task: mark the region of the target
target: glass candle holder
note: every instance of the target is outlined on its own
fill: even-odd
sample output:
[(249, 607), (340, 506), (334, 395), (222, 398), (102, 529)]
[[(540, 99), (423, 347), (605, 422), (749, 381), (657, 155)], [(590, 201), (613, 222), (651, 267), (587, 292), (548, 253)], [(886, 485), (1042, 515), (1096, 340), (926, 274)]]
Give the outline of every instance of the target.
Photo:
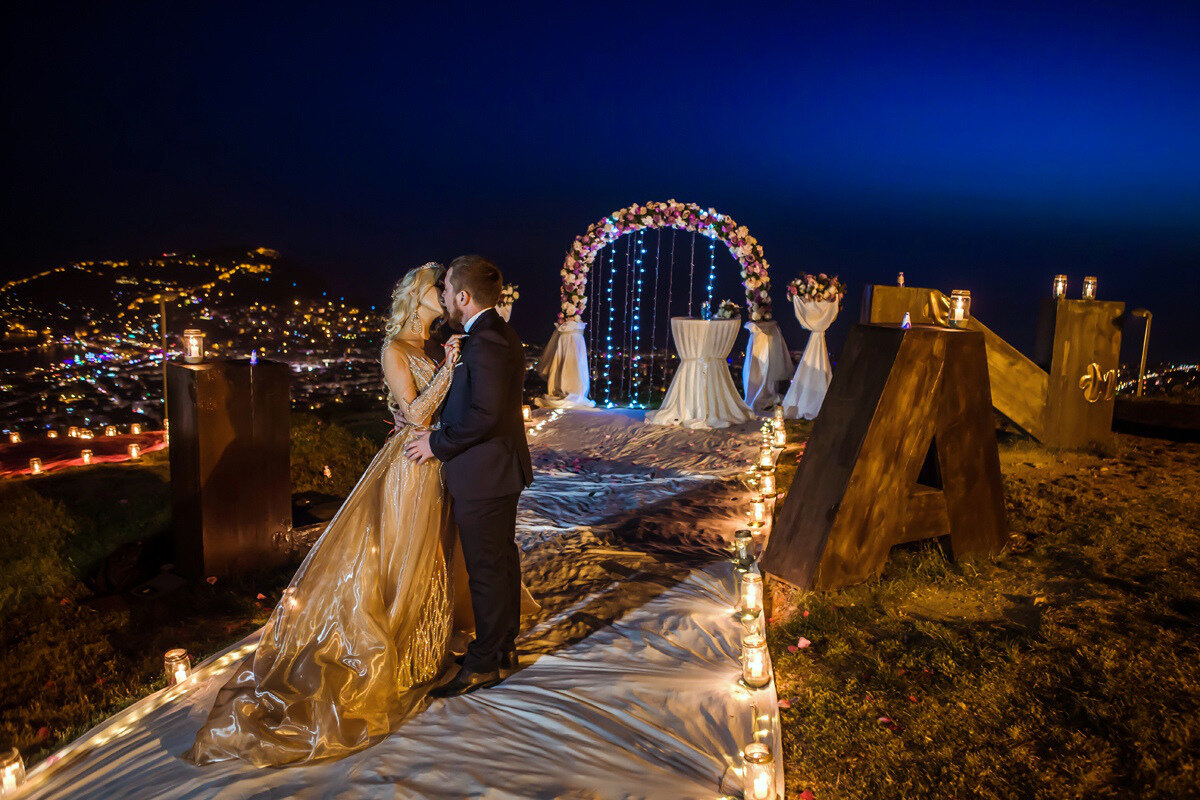
[(776, 447), (779, 448), (786, 446), (787, 438), (785, 427), (781, 424), (774, 428), (772, 444)]
[(133, 423), (130, 428), (130, 433), (135, 435), (139, 435), (142, 433), (142, 429), (141, 425), (137, 423)]
[(741, 620), (743, 628), (743, 636), (757, 635), (765, 638), (766, 633), (765, 626), (765, 614), (759, 614), (754, 616), (743, 616)]
[(742, 680), (748, 686), (754, 688), (761, 688), (767, 686), (771, 681), (771, 669), (767, 645), (764, 637), (755, 633), (742, 638)]
[(746, 800), (773, 800), (777, 797), (775, 783), (775, 767), (773, 757), (768, 746), (757, 741), (746, 746), (743, 755), (743, 793)]
[(9, 440), (11, 444), (19, 444), (21, 441), (21, 435), (17, 432), (13, 432), (9, 434)]
[(764, 445), (760, 450), (758, 461), (759, 468), (763, 470), (769, 470), (774, 468), (774, 461), (772, 449), (769, 445)]
[(93, 451), (89, 449), (84, 449), (81, 453), (81, 457), (83, 465), (89, 465), (92, 461)]
[(117, 435), (117, 431), (116, 427), (112, 425), (106, 426), (104, 431), (106, 436), (112, 437)]
[(745, 529), (741, 529), (735, 532), (734, 545), (735, 563), (745, 566), (749, 564), (753, 559), (753, 535), (750, 530)]
[(140, 459), (141, 452), (140, 447), (137, 443), (131, 443), (128, 447), (128, 454), (131, 460), (136, 460)]
[(752, 528), (761, 528), (766, 524), (767, 518), (767, 509), (765, 500), (762, 496), (758, 496), (751, 502), (749, 526)]
[(1083, 299), (1094, 300), (1097, 296), (1097, 278), (1094, 276), (1086, 276), (1083, 282), (1082, 297)]
[(183, 354), (185, 363), (202, 363), (204, 359), (204, 346), (205, 334), (200, 329), (186, 329), (183, 334)]
[(25, 766), (19, 751), (14, 747), (0, 754), (0, 797), (6, 797), (15, 796), (19, 788), (25, 779)]
[(783, 428), (784, 424), (784, 411), (782, 405), (777, 405), (774, 407), (773, 418), (773, 422), (774, 426), (777, 430)]
[(1054, 298), (1063, 298), (1065, 297), (1068, 285), (1068, 279), (1066, 274), (1059, 274), (1054, 276), (1052, 287), (1053, 295)]
[(532, 411), (531, 406), (527, 405), (522, 405), (522, 415), (524, 422), (529, 423), (532, 419)]
[(43, 464), (42, 459), (34, 457), (30, 459), (29, 464), (31, 475), (40, 475), (43, 471)]
[(741, 575), (740, 588), (740, 609), (743, 615), (756, 615), (761, 614), (763, 607), (763, 585), (761, 573), (753, 572), (746, 572)]
[(957, 289), (952, 291), (950, 302), (949, 317), (949, 323), (955, 327), (964, 327), (969, 319), (970, 315), (971, 296), (969, 290), (959, 290)]
[(766, 472), (761, 475), (759, 489), (764, 498), (771, 498), (776, 496), (776, 489), (775, 474), (772, 472)]
[(94, 432), (89, 429), (84, 429), (80, 430), (79, 434), (79, 438), (87, 440), (90, 440), (94, 438)]
[(164, 669), (170, 686), (178, 685), (186, 681), (190, 673), (191, 666), (190, 658), (184, 648), (175, 648), (166, 652), (164, 658)]
[(79, 429), (75, 426), (70, 426), (67, 431), (67, 435), (72, 438), (77, 438), (79, 435)]
[(58, 438), (58, 430), (47, 430), (47, 438), (53, 439)]

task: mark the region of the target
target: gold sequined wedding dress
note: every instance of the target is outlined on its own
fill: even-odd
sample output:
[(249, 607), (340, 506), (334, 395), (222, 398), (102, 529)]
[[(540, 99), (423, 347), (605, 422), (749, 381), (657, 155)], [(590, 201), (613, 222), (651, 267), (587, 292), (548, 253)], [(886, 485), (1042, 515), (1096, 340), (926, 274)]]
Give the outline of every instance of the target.
[(437, 370), (426, 357), (398, 344), (420, 393), (410, 405), (390, 396), (398, 425), (304, 560), (264, 628), (257, 649), (238, 664), (217, 697), (213, 709), (184, 758), (199, 765), (239, 758), (259, 766), (277, 766), (341, 757), (378, 741), (421, 705), (445, 661), (458, 607), (460, 628), (472, 627), (464, 569), (447, 570), (447, 563), (461, 562), (456, 533), (450, 523), (440, 461), (434, 460), (419, 465), (404, 456), (404, 447), (420, 430), (427, 430), (449, 387), (454, 367), (449, 361)]

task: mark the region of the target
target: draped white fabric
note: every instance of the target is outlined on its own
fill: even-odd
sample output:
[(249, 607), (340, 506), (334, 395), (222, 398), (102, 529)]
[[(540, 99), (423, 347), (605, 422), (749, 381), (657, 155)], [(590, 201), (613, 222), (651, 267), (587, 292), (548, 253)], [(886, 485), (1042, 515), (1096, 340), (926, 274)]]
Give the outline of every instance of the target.
[(495, 310), (500, 317), (506, 321), (510, 321), (513, 308), (513, 305), (499, 305), (495, 306)]
[(777, 383), (786, 379), (792, 374), (792, 362), (777, 322), (772, 320), (758, 322), (750, 321), (744, 326), (750, 333), (743, 370), (743, 385), (745, 402), (757, 412), (779, 403), (781, 398), (776, 388)]
[[(655, 798), (689, 800), (740, 794), (739, 750), (752, 740), (752, 708), (769, 716), (767, 741), (775, 755), (780, 787), (783, 783), (777, 698), (774, 685), (750, 693), (738, 685), (741, 625), (729, 612), (736, 602), (733, 566), (724, 559), (696, 567), (678, 564), (699, 552), (718, 552), (743, 522), (748, 493), (727, 482), (757, 450), (757, 432), (694, 431), (643, 424), (637, 411), (566, 412), (530, 439), (538, 477), (521, 498), (517, 535), (526, 582), (544, 604), (541, 618), (524, 628), (518, 644), (525, 668), (497, 688), (433, 704), (376, 745), (338, 760), (276, 769), (258, 769), (238, 760), (198, 768), (177, 757), (190, 745), (229, 669), (198, 667), (192, 684), (162, 691), (136, 703), (83, 737), (117, 735), (84, 755), (34, 769), (21, 800), (230, 800), (245, 798), (458, 800), (462, 798)], [(632, 521), (659, 544), (659, 556), (622, 546), (614, 531)], [(562, 462), (587, 455), (579, 471), (563, 470)]]
[(754, 414), (737, 393), (727, 363), (727, 357), (732, 348), (740, 327), (740, 319), (708, 320), (674, 317), (671, 321), (674, 340), (681, 362), (660, 409), (647, 415), (646, 422), (663, 425), (682, 425), (689, 428), (723, 428), (754, 419)]
[(558, 325), (540, 359), (538, 372), (548, 383), (548, 391), (539, 403), (544, 406), (560, 408), (569, 407), (594, 407), (595, 403), (587, 397), (590, 384), (586, 344), (583, 335), (587, 323), (577, 321)]
[(825, 332), (835, 319), (838, 312), (838, 303), (834, 301), (811, 302), (792, 298), (796, 317), (803, 327), (812, 331), (783, 403), (784, 415), (789, 418), (814, 419), (819, 412), (832, 377), (832, 370), (825, 339)]

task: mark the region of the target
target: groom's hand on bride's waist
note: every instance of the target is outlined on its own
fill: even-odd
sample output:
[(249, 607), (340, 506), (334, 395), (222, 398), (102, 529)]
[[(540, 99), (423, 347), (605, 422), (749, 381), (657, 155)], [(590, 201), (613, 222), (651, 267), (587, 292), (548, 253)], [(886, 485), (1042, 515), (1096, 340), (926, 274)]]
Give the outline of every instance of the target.
[(410, 460), (417, 461), (418, 464), (423, 464), (435, 457), (430, 447), (429, 440), (430, 435), (429, 432), (421, 432), (408, 443), (405, 447), (405, 454)]

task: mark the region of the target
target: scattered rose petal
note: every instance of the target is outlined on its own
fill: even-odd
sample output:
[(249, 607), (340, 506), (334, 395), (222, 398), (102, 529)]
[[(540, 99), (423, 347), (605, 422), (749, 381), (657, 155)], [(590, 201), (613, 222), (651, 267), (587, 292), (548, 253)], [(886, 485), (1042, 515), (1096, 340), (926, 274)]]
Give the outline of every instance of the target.
[(209, 576), (204, 580), (210, 585), (215, 585), (218, 579), (216, 576)]
[(788, 645), (787, 650), (792, 653), (794, 653), (798, 652), (800, 648), (795, 645)]
[(782, 709), (791, 709), (791, 699), (783, 699), (778, 701), (778, 707)]
[(806, 638), (801, 636), (797, 642), (797, 647), (801, 649), (809, 647), (811, 645), (811, 641)]
[(910, 694), (908, 698), (912, 703), (916, 703), (918, 702), (918, 698), (914, 695)]
[(256, 596), (256, 600), (265, 600), (266, 596), (262, 593), (258, 593)]
[(35, 735), (37, 740), (41, 741), (50, 737), (51, 733), (49, 728), (45, 726), (41, 726), (37, 731)]
[(815, 800), (815, 796), (810, 790), (804, 789), (798, 796), (799, 800)]
[(891, 718), (886, 716), (881, 716), (876, 720), (880, 724), (889, 725), (893, 722)]
[(804, 610), (802, 616), (806, 618), (808, 617), (810, 612), (808, 610)]

